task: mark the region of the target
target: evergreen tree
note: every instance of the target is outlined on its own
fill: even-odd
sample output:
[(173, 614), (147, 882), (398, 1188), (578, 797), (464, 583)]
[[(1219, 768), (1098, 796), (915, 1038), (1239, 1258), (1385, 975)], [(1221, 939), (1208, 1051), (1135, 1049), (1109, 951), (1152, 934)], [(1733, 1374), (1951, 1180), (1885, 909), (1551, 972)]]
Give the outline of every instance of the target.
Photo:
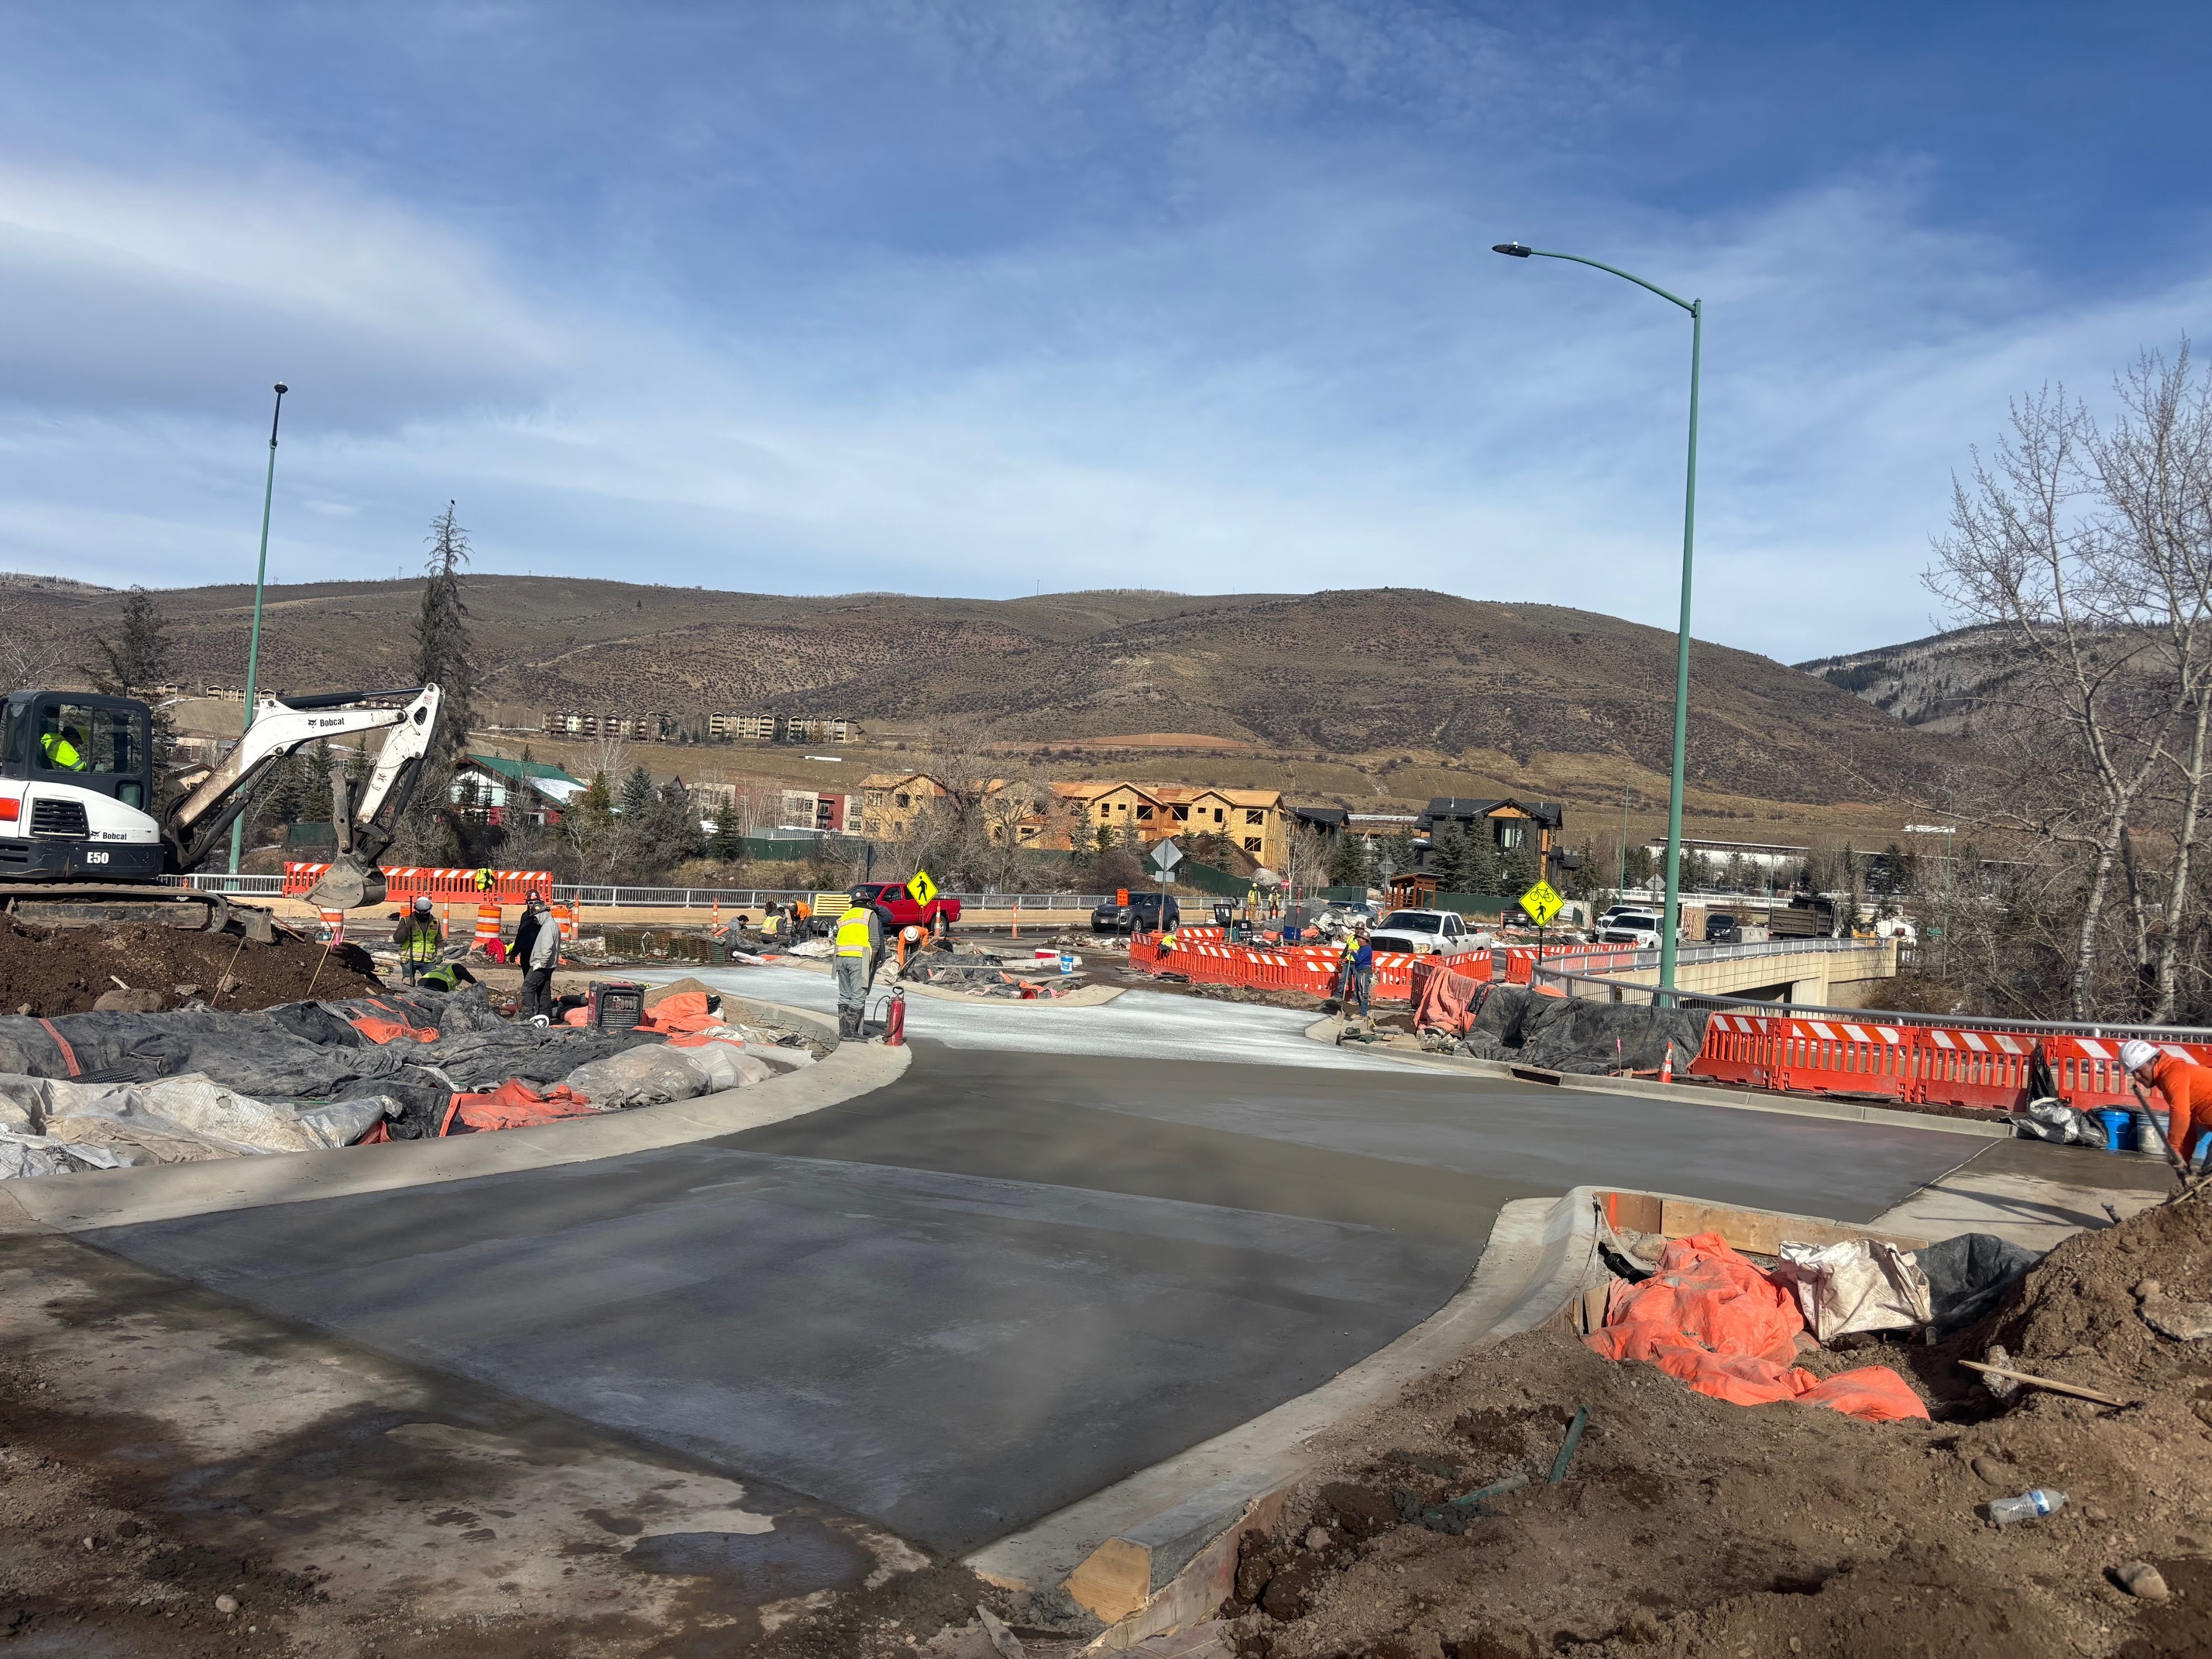
[(657, 793), (647, 769), (640, 763), (622, 784), (619, 799), (621, 813), (634, 822), (641, 820), (653, 806)]
[(1335, 836), (1329, 847), (1325, 866), (1329, 884), (1337, 886), (1365, 886), (1370, 880), (1369, 861), (1366, 843), (1363, 838), (1346, 831)]
[(152, 742), (156, 775), (168, 771), (173, 743), (173, 725), (167, 710), (158, 706), (154, 689), (167, 682), (173, 657), (173, 645), (167, 636), (166, 617), (144, 588), (134, 586), (125, 597), (118, 629), (112, 638), (94, 641), (99, 661), (81, 668), (94, 690), (105, 695), (140, 699), (151, 705)]
[(716, 827), (708, 849), (709, 856), (720, 862), (735, 863), (744, 860), (746, 852), (734, 799), (720, 802), (716, 808)]
[(474, 720), (477, 676), (460, 573), (471, 555), (465, 531), (458, 525), (453, 502), (432, 522), (426, 576), (416, 628), (414, 672), (417, 684), (438, 684), (443, 695), (440, 750), (437, 756), (446, 773), (464, 750)]
[(1431, 866), (1437, 876), (1439, 890), (1451, 892), (1472, 891), (1474, 851), (1463, 827), (1455, 822), (1448, 823), (1432, 834)]

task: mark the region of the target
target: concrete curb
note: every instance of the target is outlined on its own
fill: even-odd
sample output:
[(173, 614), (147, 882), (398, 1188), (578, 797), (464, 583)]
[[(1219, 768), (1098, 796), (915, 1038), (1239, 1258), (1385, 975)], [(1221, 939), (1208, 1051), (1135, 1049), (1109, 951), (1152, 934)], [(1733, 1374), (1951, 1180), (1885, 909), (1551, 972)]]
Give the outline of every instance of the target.
[[(1681, 1083), (1662, 1085), (1646, 1079), (1587, 1074), (1545, 1073), (1541, 1079), (1527, 1075), (1536, 1068), (1466, 1056), (1419, 1053), (1376, 1046), (1374, 1054), (1412, 1064), (1514, 1081), (1553, 1083), (1563, 1089), (1747, 1110), (1930, 1130), (1975, 1138), (2004, 1139), (2014, 1138), (2012, 1126), (1887, 1108), (1867, 1103), (1839, 1101)], [(1338, 1017), (1330, 1016), (1305, 1029), (1307, 1039), (1334, 1045)]]
[(1461, 1291), (1427, 1320), (1321, 1387), (1105, 1489), (966, 1557), (966, 1565), (996, 1584), (1042, 1595), (1085, 1631), (1107, 1631), (1107, 1644), (1117, 1648), (1190, 1620), (1212, 1589), (1220, 1563), (1193, 1565), (1229, 1537), (1228, 1570), (1233, 1572), (1233, 1528), (1255, 1505), (1289, 1488), (1308, 1467), (1304, 1443), (1315, 1435), (1389, 1399), (1409, 1383), (1478, 1346), (1535, 1328), (1581, 1290), (1596, 1260), (1596, 1188), (1579, 1186), (1560, 1200), (1514, 1200), (1502, 1208), (1474, 1272)]
[[(70, 1233), (205, 1213), (385, 1191), (590, 1161), (712, 1139), (796, 1117), (870, 1093), (900, 1077), (911, 1061), (910, 1048), (844, 1043), (815, 1064), (741, 1090), (530, 1128), (438, 1139), (69, 1174), (0, 1182), (0, 1237), (35, 1233)], [(800, 1027), (836, 1042), (835, 1023), (811, 1012), (732, 996), (724, 1004), (733, 1012)]]

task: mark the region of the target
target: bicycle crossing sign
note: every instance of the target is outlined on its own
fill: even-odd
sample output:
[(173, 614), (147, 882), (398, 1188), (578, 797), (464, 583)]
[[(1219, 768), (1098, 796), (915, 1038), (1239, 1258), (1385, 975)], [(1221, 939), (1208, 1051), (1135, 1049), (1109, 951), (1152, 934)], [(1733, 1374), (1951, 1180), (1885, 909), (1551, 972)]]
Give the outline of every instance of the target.
[(1540, 927), (1547, 927), (1564, 907), (1565, 898), (1547, 881), (1540, 880), (1519, 897), (1519, 907)]

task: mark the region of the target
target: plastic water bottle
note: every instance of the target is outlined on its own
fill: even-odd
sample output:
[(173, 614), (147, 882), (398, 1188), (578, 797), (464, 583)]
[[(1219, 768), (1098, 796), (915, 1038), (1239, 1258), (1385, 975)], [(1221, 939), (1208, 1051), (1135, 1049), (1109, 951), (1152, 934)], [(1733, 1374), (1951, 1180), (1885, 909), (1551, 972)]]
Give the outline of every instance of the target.
[(2038, 1487), (2018, 1496), (1991, 1500), (1989, 1505), (1990, 1518), (2001, 1528), (2022, 1521), (2050, 1516), (2065, 1504), (2068, 1497), (2063, 1491)]

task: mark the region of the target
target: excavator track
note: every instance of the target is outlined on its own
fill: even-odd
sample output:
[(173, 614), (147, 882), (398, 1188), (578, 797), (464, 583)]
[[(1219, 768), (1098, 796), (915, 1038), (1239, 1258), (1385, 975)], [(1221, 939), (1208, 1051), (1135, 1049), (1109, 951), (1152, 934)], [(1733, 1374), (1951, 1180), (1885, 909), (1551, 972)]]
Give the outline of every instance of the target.
[(258, 908), (235, 904), (222, 895), (179, 888), (119, 886), (107, 884), (54, 884), (0, 890), (0, 911), (19, 920), (52, 926), (114, 926), (137, 924), (169, 927), (182, 931), (235, 932), (258, 943), (273, 943), (276, 924), (272, 913)]

